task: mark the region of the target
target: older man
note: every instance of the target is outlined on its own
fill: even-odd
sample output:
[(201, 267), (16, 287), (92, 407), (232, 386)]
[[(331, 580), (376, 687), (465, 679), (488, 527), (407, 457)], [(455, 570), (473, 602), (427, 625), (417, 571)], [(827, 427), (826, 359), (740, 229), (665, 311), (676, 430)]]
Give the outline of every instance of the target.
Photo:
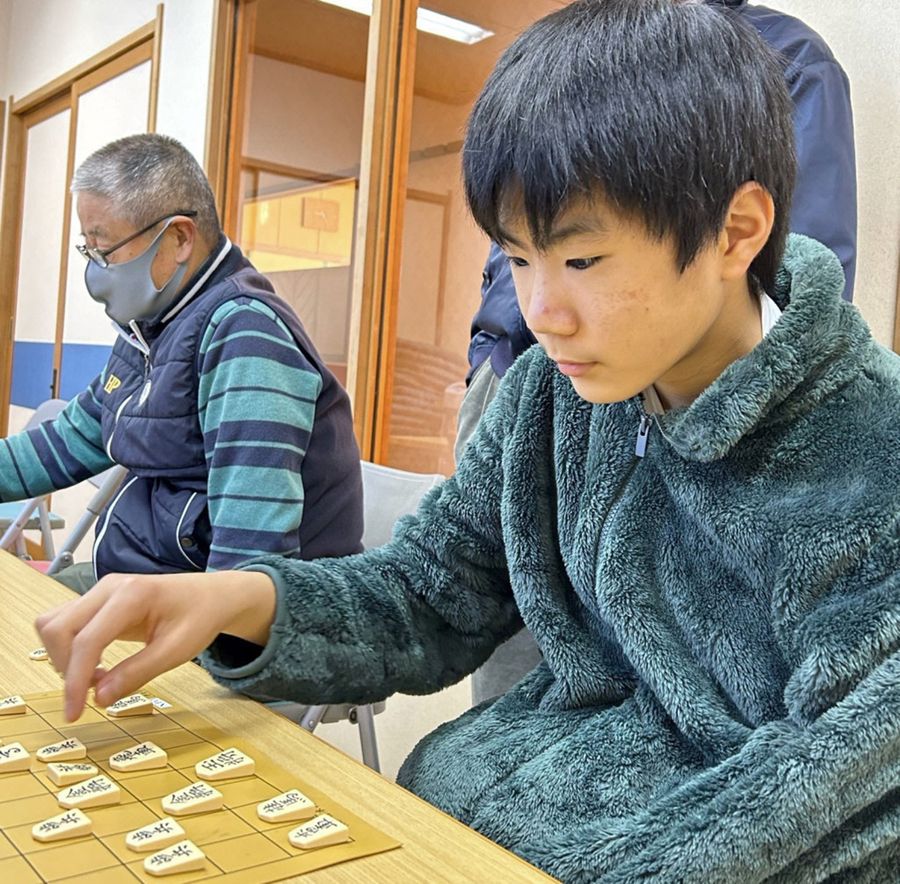
[(80, 591), (108, 572), (157, 573), (222, 569), (263, 552), (306, 558), (351, 554), (361, 549), (362, 499), (359, 459), (347, 395), (320, 358), (297, 316), (222, 232), (208, 181), (193, 156), (173, 138), (148, 134), (123, 138), (98, 150), (79, 167), (72, 182), (84, 243), (76, 247), (86, 260), (85, 280), (89, 294), (104, 306), (120, 334), (103, 372), (50, 424), (0, 441), (0, 499), (15, 500), (67, 487), (119, 463), (129, 469), (123, 485), (98, 522), (90, 577), (64, 572), (61, 579)]

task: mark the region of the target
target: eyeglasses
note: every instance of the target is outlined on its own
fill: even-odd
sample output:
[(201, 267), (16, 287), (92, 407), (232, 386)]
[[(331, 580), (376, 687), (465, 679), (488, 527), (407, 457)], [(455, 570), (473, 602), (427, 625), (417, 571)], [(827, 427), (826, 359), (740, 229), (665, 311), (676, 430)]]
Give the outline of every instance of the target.
[(188, 210), (168, 213), (156, 219), (148, 225), (108, 248), (100, 249), (82, 244), (76, 244), (77, 251), (87, 260), (92, 260), (101, 267), (106, 268), (109, 264), (107, 259), (110, 254), (150, 230), (163, 221), (180, 216), (192, 218), (197, 216), (198, 211)]

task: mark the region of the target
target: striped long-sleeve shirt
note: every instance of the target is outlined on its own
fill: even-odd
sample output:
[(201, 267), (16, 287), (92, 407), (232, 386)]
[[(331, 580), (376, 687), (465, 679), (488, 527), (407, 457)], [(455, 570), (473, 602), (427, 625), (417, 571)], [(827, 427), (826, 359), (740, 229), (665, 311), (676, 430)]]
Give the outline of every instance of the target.
[[(200, 342), (200, 372), (197, 407), (206, 456), (208, 509), (212, 536), (206, 568), (223, 569), (260, 553), (300, 555), (300, 526), (304, 510), (304, 489), (301, 470), (313, 427), (322, 378), (276, 313), (259, 299), (243, 299), (223, 302), (212, 315)], [(69, 403), (56, 420), (0, 441), (0, 500), (18, 500), (71, 486), (112, 466), (110, 439), (105, 438), (101, 424), (103, 399), (110, 381), (108, 367), (83, 393)]]
[(201, 371), (199, 387), (199, 413), (208, 469), (208, 503), (213, 535), (208, 568), (225, 568), (263, 551), (292, 556), (300, 555), (299, 529), (304, 507), (304, 491), (301, 470), (314, 425), (316, 402), (323, 380), (296, 345), (287, 328), (269, 307), (256, 300), (245, 304), (227, 302), (216, 311), (201, 342)]

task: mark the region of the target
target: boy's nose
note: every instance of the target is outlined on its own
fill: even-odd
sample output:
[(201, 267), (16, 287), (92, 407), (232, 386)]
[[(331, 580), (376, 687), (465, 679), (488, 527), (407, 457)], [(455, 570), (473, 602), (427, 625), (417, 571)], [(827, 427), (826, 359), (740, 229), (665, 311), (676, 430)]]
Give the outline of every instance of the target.
[(569, 335), (574, 333), (576, 323), (564, 289), (559, 279), (536, 270), (531, 276), (531, 284), (523, 305), (523, 315), (530, 330), (537, 335)]

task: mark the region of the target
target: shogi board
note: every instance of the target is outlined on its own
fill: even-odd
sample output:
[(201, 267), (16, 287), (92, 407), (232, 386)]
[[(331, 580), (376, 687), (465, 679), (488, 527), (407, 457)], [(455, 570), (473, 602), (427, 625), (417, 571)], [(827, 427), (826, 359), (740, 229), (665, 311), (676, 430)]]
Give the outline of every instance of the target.
[[(34, 882), (90, 882), (94, 884), (164, 880), (144, 873), (143, 862), (148, 853), (138, 854), (125, 847), (125, 834), (168, 815), (162, 811), (161, 798), (197, 780), (193, 766), (199, 761), (234, 745), (257, 762), (254, 776), (215, 782), (214, 787), (224, 794), (224, 809), (192, 816), (176, 817), (187, 835), (206, 855), (206, 869), (170, 876), (173, 882), (212, 881), (222, 884), (265, 884), (398, 847), (399, 843), (277, 765), (250, 743), (230, 736), (190, 710), (181, 709), (158, 695), (153, 696), (169, 708), (156, 708), (155, 714), (114, 719), (90, 702), (83, 716), (74, 725), (64, 722), (62, 692), (26, 696), (27, 713), (0, 718), (0, 739), (5, 743), (20, 741), (33, 756), (38, 748), (75, 736), (86, 745), (89, 760), (121, 787), (121, 804), (84, 810), (94, 823), (94, 833), (68, 841), (42, 843), (31, 838), (32, 825), (62, 812), (54, 796), (61, 790), (46, 775), (46, 765), (34, 759), (29, 772), (0, 774), (0, 881), (27, 884)], [(304, 852), (288, 843), (288, 832), (302, 823), (267, 824), (256, 816), (257, 803), (293, 788), (301, 790), (323, 810), (350, 826), (351, 842)], [(167, 768), (127, 773), (111, 770), (108, 761), (110, 755), (148, 739), (168, 752)]]

